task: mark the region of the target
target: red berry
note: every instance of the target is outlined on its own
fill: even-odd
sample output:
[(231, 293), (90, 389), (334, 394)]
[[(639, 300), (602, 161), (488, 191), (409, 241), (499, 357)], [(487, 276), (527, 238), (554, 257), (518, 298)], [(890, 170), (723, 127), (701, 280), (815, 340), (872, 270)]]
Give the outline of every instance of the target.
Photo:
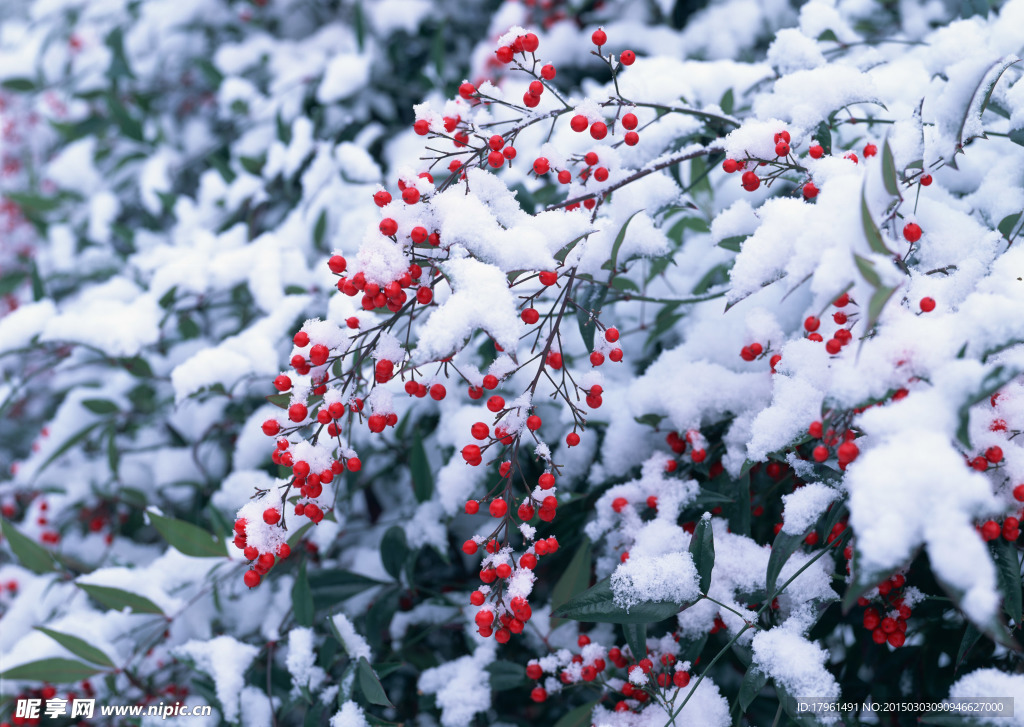
[(818, 195), (819, 191), (817, 187), (813, 182), (807, 182), (802, 189), (802, 194), (805, 199), (813, 199)]
[(810, 424), (808, 428), (808, 432), (813, 438), (820, 439), (823, 434), (823, 425), (821, 421), (815, 421)]
[(470, 500), (465, 503), (464, 509), (467, 514), (474, 514), (478, 513), (479, 509), (479, 502), (475, 500)]
[(829, 455), (829, 452), (827, 447), (823, 445), (819, 445), (814, 448), (812, 453), (813, 459), (817, 462), (821, 463), (827, 460)]
[(775, 151), (776, 155), (782, 157), (787, 156), (790, 151), (790, 145), (783, 141), (781, 141), (776, 144)]
[(869, 143), (864, 146), (863, 151), (863, 156), (866, 158), (871, 157), (877, 155), (877, 145)]
[(935, 300), (930, 297), (924, 297), (919, 301), (919, 305), (922, 312), (930, 312), (935, 309), (936, 304)]
[(606, 137), (607, 133), (607, 126), (604, 122), (596, 121), (590, 127), (590, 133), (592, 137), (597, 140), (600, 140)]
[(386, 236), (393, 236), (397, 233), (398, 227), (397, 222), (391, 218), (384, 218), (379, 225), (380, 232)]
[(293, 339), (293, 343), (299, 348), (303, 348), (309, 344), (309, 339), (308, 335), (303, 331), (299, 331), (294, 335)]
[(604, 363), (605, 358), (603, 354), (597, 351), (595, 351), (590, 354), (590, 360), (591, 364), (595, 367), (600, 366)]
[(638, 125), (638, 119), (634, 113), (627, 113), (621, 118), (621, 123), (624, 128), (629, 131), (636, 129)]
[(582, 132), (588, 127), (589, 123), (586, 117), (578, 113), (577, 115), (573, 116), (570, 122), (571, 129), (577, 132)]
[(392, 199), (392, 197), (390, 193), (384, 190), (380, 190), (373, 195), (374, 202), (379, 207), (383, 207), (390, 203)]
[(635, 62), (636, 58), (635, 53), (631, 50), (623, 50), (620, 55), (620, 60), (623, 65), (627, 66), (631, 66)]
[(263, 512), (263, 519), (265, 523), (273, 525), (280, 521), (280, 514), (278, 510), (274, 508), (269, 508)]
[(621, 513), (628, 505), (628, 499), (621, 497), (619, 497), (614, 499), (611, 506), (613, 510), (617, 513)]
[(474, 541), (470, 539), (465, 541), (462, 547), (463, 552), (469, 555), (473, 555), (477, 552), (478, 548), (478, 544)]
[(292, 421), (297, 423), (305, 420), (308, 413), (307, 407), (301, 403), (295, 403), (290, 406), (288, 410), (289, 418)]
[(527, 428), (531, 431), (536, 431), (541, 427), (542, 423), (541, 417), (536, 415), (532, 415), (527, 418)]
[(548, 65), (543, 66), (540, 72), (541, 77), (547, 80), (553, 80), (556, 75), (556, 67), (550, 64), (546, 64)]
[(534, 702), (541, 703), (547, 700), (547, 691), (542, 687), (538, 686), (533, 689), (530, 694), (531, 698)]
[(740, 167), (739, 163), (735, 159), (729, 158), (724, 161), (722, 165), (723, 171), (729, 174), (735, 173)]
[(460, 96), (465, 99), (471, 99), (476, 92), (476, 88), (472, 84), (467, 82), (463, 82), (459, 87), (458, 91)]
[(824, 153), (823, 147), (817, 144), (814, 144), (809, 147), (809, 154), (812, 158), (817, 159), (821, 158)]
[(496, 413), (500, 411), (504, 408), (505, 404), (503, 397), (496, 395), (489, 398), (487, 404), (487, 408), (491, 411)]
[(919, 183), (923, 186), (931, 186), (933, 179), (931, 175), (922, 175), (919, 180)]
[(844, 307), (850, 303), (850, 297), (848, 293), (844, 293), (833, 301), (833, 305), (840, 308)]
[(331, 271), (336, 274), (340, 274), (346, 270), (347, 262), (345, 258), (339, 255), (334, 255), (328, 260), (328, 265)]
[(903, 234), (906, 240), (912, 243), (916, 242), (922, 237), (922, 231), (919, 225), (913, 222), (911, 222), (906, 224), (903, 230)]
[(744, 189), (751, 192), (757, 190), (760, 185), (760, 179), (753, 171), (746, 171), (742, 176), (742, 185)]
[(542, 175), (547, 174), (550, 168), (548, 159), (544, 157), (538, 157), (533, 164), (533, 170), (538, 175)]
[(996, 464), (1003, 459), (1003, 452), (1001, 448), (997, 446), (992, 446), (986, 450), (985, 457), (990, 463)]
[(611, 361), (616, 363), (621, 361), (623, 357), (623, 353), (621, 348), (614, 348), (609, 352), (608, 357)]
[(1013, 491), (1013, 495), (1016, 500), (1020, 502), (1024, 502), (1024, 484), (1021, 484), (1014, 487)]
[(984, 540), (989, 541), (995, 540), (1000, 536), (1002, 529), (999, 524), (992, 520), (988, 520), (981, 528), (981, 533)]
[(255, 570), (247, 570), (243, 577), (244, 582), (247, 587), (252, 588), (258, 586), (261, 581), (261, 577)]
[(492, 517), (499, 518), (504, 517), (507, 512), (507, 502), (503, 499), (494, 499), (489, 506), (489, 511)]
[(607, 41), (607, 34), (601, 29), (597, 29), (599, 30), (594, 31), (591, 37), (592, 42), (599, 47), (603, 46)]
[(539, 280), (542, 285), (549, 286), (553, 285), (556, 283), (558, 275), (556, 271), (543, 271), (539, 273)]
[(416, 134), (421, 135), (427, 135), (429, 132), (429, 121), (425, 119), (418, 119), (414, 124), (414, 130)]
[(624, 141), (627, 146), (634, 146), (638, 144), (639, 140), (639, 136), (637, 132), (633, 131), (628, 131), (624, 137)]
[(493, 168), (499, 168), (503, 166), (505, 159), (504, 155), (499, 151), (491, 151), (488, 155), (488, 164)]
[(817, 331), (820, 326), (820, 320), (814, 316), (810, 316), (805, 319), (804, 323), (804, 327), (808, 332), (812, 332)]

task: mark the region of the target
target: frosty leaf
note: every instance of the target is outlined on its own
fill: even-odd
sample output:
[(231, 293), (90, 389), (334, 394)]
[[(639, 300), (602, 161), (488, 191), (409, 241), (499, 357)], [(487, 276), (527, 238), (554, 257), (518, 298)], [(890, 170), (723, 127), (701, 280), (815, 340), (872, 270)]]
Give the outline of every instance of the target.
[(1017, 213), (1007, 216), (1002, 219), (997, 228), (1002, 235), (1009, 240), (1013, 239), (1014, 235), (1011, 235), (1021, 218), (1022, 213)]
[(21, 77), (23, 78), (9, 78), (0, 82), (0, 87), (8, 91), (20, 93), (27, 93), (36, 90), (36, 83), (30, 79)]
[(1, 678), (41, 682), (62, 683), (79, 682), (99, 672), (100, 668), (74, 660), (61, 658), (51, 658), (20, 665), (6, 670), (0, 674)]
[(116, 588), (90, 584), (77, 583), (76, 585), (88, 594), (92, 599), (108, 608), (118, 611), (128, 608), (137, 613), (157, 614), (164, 615), (162, 609), (146, 597)]
[[(861, 203), (861, 212), (863, 229), (870, 248), (873, 252), (889, 256), (893, 253), (886, 247), (880, 231), (875, 223), (866, 198), (866, 190), (862, 188)], [(878, 284), (873, 283), (874, 286), (878, 288)]]
[(413, 489), (417, 502), (423, 503), (430, 499), (434, 491), (434, 481), (433, 476), (423, 443), (422, 436), (417, 428), (413, 435), (409, 456), (409, 467), (413, 485)]
[(618, 258), (621, 247), (625, 239), (627, 228), (632, 219), (643, 210), (642, 209), (635, 212), (624, 222), (617, 235), (613, 244), (610, 257), (610, 264), (606, 263), (601, 268), (613, 271), (618, 270)]
[(180, 520), (159, 515), (152, 511), (147, 511), (147, 515), (153, 525), (169, 544), (184, 554), (194, 557), (226, 557), (225, 545), (216, 536), (193, 524)]
[(91, 412), (102, 415), (115, 413), (120, 410), (115, 403), (104, 399), (86, 399), (82, 401), (82, 405)]
[(887, 139), (883, 142), (882, 157), (882, 166), (883, 180), (885, 187), (889, 194), (895, 197), (900, 197), (899, 184), (899, 180), (891, 148)]
[(730, 115), (733, 113), (734, 107), (734, 95), (733, 90), (730, 86), (725, 92), (720, 100), (719, 105), (725, 114)]
[(386, 531), (381, 542), (381, 556), (385, 569), (393, 578), (398, 579), (410, 552), (408, 546), (405, 532), (401, 526), (395, 525)]
[(723, 239), (718, 242), (717, 245), (722, 248), (733, 252), (740, 253), (743, 241), (749, 237), (748, 235), (738, 235), (736, 236), (731, 236)]
[[(968, 136), (965, 140), (965, 131), (972, 117), (976, 117), (980, 126), (980, 119), (988, 105), (995, 87), (1002, 75), (1007, 69), (1021, 61), (1017, 56), (1004, 58), (990, 66), (983, 76), (971, 97), (971, 101), (966, 108), (957, 133), (958, 148), (963, 146), (965, 142), (978, 135)], [(988, 0), (965, 0), (965, 8), (968, 2), (978, 5), (984, 6), (985, 10), (981, 14), (988, 14)], [(977, 101), (979, 93), (983, 94), (979, 102)]]
[(554, 727), (588, 727), (592, 724), (591, 716), (599, 701), (595, 700), (579, 706), (575, 708), (566, 714), (555, 723)]
[[(556, 609), (567, 602), (575, 595), (584, 591), (590, 583), (592, 562), (591, 543), (589, 538), (585, 538), (574, 554), (571, 560), (553, 587), (551, 602), (552, 608)], [(552, 619), (553, 625), (557, 624), (558, 620)]]
[(746, 712), (750, 705), (759, 695), (761, 691), (768, 682), (768, 675), (756, 667), (752, 667), (747, 669), (746, 673), (741, 683), (739, 693), (737, 698), (739, 703), (741, 712)]
[(44, 633), (52, 638), (73, 654), (95, 664), (110, 667), (115, 665), (104, 652), (78, 637), (43, 627), (38, 625), (36, 629)]
[(646, 645), (646, 637), (647, 629), (646, 624), (620, 624), (626, 641), (633, 655), (638, 659), (647, 654)]
[(982, 632), (971, 622), (967, 622), (964, 634), (961, 640), (955, 665), (955, 671), (958, 670), (967, 654), (982, 636)]
[[(576, 296), (576, 316), (580, 332), (587, 350), (593, 350), (596, 331), (596, 324), (592, 317), (591, 312), (595, 313), (601, 310), (605, 303), (609, 289), (600, 283), (595, 282), (588, 285), (582, 286), (582, 292)], [(577, 290), (581, 289), (577, 284)]]
[(298, 626), (309, 627), (313, 625), (314, 603), (310, 586), (306, 571), (306, 564), (304, 560), (300, 567), (292, 588), (291, 595), (293, 614), (295, 622)]
[(373, 669), (365, 657), (360, 657), (357, 669), (357, 676), (360, 688), (366, 698), (370, 703), (381, 706), (390, 707), (394, 707), (387, 696), (378, 678)]
[(1012, 129), (1008, 134), (1008, 138), (1015, 143), (1019, 145), (1024, 146), (1024, 128)]
[(899, 288), (897, 287), (882, 286), (875, 290), (869, 301), (868, 308), (868, 315), (866, 321), (866, 330), (870, 332), (878, 321), (886, 303)]
[(320, 250), (324, 250), (324, 237), (326, 232), (327, 220), (327, 212), (325, 208), (319, 214), (312, 233), (314, 246)]
[(989, 543), (996, 568), (1000, 591), (1003, 595), (1003, 607), (1009, 619), (1016, 625), (1020, 625), (1022, 620), (1022, 584), (1016, 543), (1000, 537)]
[(667, 601), (646, 601), (631, 606), (628, 611), (615, 603), (609, 577), (582, 593), (572, 598), (565, 604), (553, 610), (552, 616), (580, 621), (628, 624), (645, 624), (659, 622), (676, 614), (690, 604)]
[(57, 570), (56, 564), (51, 553), (31, 539), (21, 533), (14, 525), (5, 518), (0, 520), (0, 529), (9, 546), (21, 565), (34, 573), (43, 574)]
[(794, 535), (780, 530), (773, 542), (766, 573), (766, 590), (770, 597), (777, 596), (778, 579), (785, 564), (800, 546), (813, 527), (811, 526), (801, 533)]
[(689, 550), (699, 576), (699, 586), (701, 594), (708, 594), (715, 558), (715, 552), (710, 517), (702, 517), (697, 524), (690, 543)]
[(657, 429), (661, 421), (665, 418), (664, 415), (652, 414), (645, 414), (645, 415), (633, 418), (637, 423), (652, 427), (652, 428)]
[(490, 676), (489, 684), (493, 691), (506, 691), (512, 689), (517, 689), (528, 685), (529, 681), (526, 677), (524, 667), (520, 664), (505, 660), (499, 660), (487, 665), (486, 670)]
[(825, 154), (831, 154), (832, 147), (831, 138), (831, 132), (828, 123), (823, 121), (818, 126), (815, 133), (815, 138), (818, 143), (822, 147)]

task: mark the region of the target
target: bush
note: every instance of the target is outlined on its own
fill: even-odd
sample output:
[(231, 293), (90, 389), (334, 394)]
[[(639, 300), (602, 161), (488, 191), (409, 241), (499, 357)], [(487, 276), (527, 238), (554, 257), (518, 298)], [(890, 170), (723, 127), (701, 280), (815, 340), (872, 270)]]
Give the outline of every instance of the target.
[(402, 2), (149, 2), (11, 4), (3, 41), (4, 160), (0, 406), (12, 477), (0, 486), (6, 563), (0, 567), (5, 708), (12, 724), (31, 724), (26, 700), (64, 697), (157, 708), (152, 716), (196, 724), (176, 707), (212, 708), (209, 724), (624, 725), (834, 723), (851, 715), (808, 705), (877, 702), (876, 720), (945, 724), (986, 718), (928, 706), (951, 700), (1024, 696), (1017, 641), (1022, 599), (1019, 542), (1024, 454), (1013, 441), (1024, 426), (1020, 236), (1024, 206), (1020, 2), (965, 5), (958, 20), (937, 4), (749, 6), (737, 0), (709, 4), (503, 5)]

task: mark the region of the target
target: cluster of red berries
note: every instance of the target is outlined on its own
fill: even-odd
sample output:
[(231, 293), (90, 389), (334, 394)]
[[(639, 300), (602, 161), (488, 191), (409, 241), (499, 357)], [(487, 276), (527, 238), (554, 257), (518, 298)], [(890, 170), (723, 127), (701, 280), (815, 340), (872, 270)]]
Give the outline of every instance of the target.
[(855, 442), (857, 435), (852, 429), (846, 429), (841, 435), (831, 428), (824, 430), (822, 421), (813, 421), (808, 428), (808, 433), (812, 438), (822, 440), (821, 444), (815, 446), (812, 452), (812, 456), (815, 461), (820, 463), (824, 462), (830, 457), (832, 448), (835, 448), (836, 455), (840, 469), (844, 469), (858, 457), (860, 451)]
[(694, 463), (700, 463), (705, 461), (707, 457), (706, 442), (699, 432), (695, 430), (688, 430), (682, 438), (678, 432), (672, 431), (666, 436), (666, 442), (674, 453), (679, 454), (683, 454), (686, 450), (688, 445), (692, 446), (690, 455), (691, 459)]
[[(261, 581), (263, 575), (270, 571), (278, 561), (286, 559), (291, 553), (290, 546), (286, 543), (282, 543), (279, 547), (276, 554), (269, 552), (261, 552), (255, 547), (248, 544), (246, 533), (247, 522), (243, 517), (234, 522), (234, 530), (235, 534), (234, 543), (236, 547), (243, 551), (245, 558), (251, 563), (252, 568), (246, 571), (243, 577), (244, 584), (250, 588), (256, 587)], [(280, 512), (275, 508), (269, 508), (264, 511), (263, 518), (267, 524), (277, 524), (281, 518)]]
[(833, 306), (840, 309), (832, 314), (833, 321), (838, 327), (827, 342), (819, 332), (821, 321), (817, 316), (808, 316), (804, 322), (804, 328), (807, 333), (808, 340), (819, 342), (825, 342), (826, 351), (832, 355), (836, 355), (847, 345), (852, 341), (853, 335), (847, 324), (852, 325), (851, 318), (843, 309), (852, 302), (848, 293), (844, 293), (833, 301)]
[(913, 611), (905, 602), (904, 595), (906, 580), (902, 574), (897, 574), (878, 585), (878, 607), (872, 606), (869, 598), (861, 597), (857, 604), (865, 608), (862, 622), (865, 629), (871, 631), (874, 642), (878, 644), (888, 643), (895, 648), (903, 646), (906, 638), (907, 622)]
[(995, 520), (989, 520), (977, 528), (978, 532), (985, 541), (992, 541), (997, 539), (1001, 536), (1006, 540), (1014, 542), (1020, 537), (1020, 517), (1009, 516), (1004, 519), (1001, 524)]

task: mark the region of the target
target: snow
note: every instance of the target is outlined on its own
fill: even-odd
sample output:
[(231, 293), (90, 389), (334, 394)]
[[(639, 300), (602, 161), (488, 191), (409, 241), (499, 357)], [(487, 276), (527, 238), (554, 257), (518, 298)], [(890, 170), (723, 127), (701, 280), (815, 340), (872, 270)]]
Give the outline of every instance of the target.
[(348, 700), (341, 705), (341, 709), (334, 715), (330, 718), (330, 727), (368, 727), (363, 710), (360, 706), (351, 700)]
[(441, 727), (461, 727), (471, 722), (475, 714), (489, 710), (491, 706), (490, 676), (485, 668), (496, 659), (496, 644), (492, 641), (487, 641), (476, 647), (472, 655), (463, 656), (422, 672), (418, 681), (418, 689), (427, 694), (433, 694), (441, 712)]
[(653, 601), (669, 601), (681, 604), (693, 601), (700, 595), (696, 570), (691, 555), (687, 552), (648, 557), (631, 554), (629, 560), (619, 566), (612, 575), (611, 582), (615, 603), (627, 611), (636, 604)]
[(837, 490), (820, 483), (809, 483), (782, 498), (784, 505), (782, 531), (792, 535), (802, 535), (813, 525), (835, 499), (841, 495)]
[(372, 653), (368, 644), (364, 638), (357, 632), (353, 624), (344, 614), (339, 613), (332, 616), (332, 621), (340, 636), (344, 646), (350, 657), (354, 660), (365, 658), (369, 661), (372, 661)]
[(226, 722), (235, 722), (239, 717), (239, 698), (245, 684), (245, 673), (259, 652), (255, 646), (243, 643), (230, 636), (221, 635), (207, 641), (191, 640), (177, 648), (176, 652), (180, 657), (192, 660), (198, 668), (213, 677), (218, 702)]
[[(821, 701), (829, 703), (836, 701), (840, 695), (840, 689), (834, 677), (825, 666), (829, 656), (827, 651), (820, 646), (808, 640), (795, 630), (782, 627), (777, 627), (756, 633), (752, 641), (753, 665), (783, 686), (790, 695), (798, 699)], [(839, 714), (835, 712), (824, 712), (817, 716), (824, 724), (833, 724), (839, 721)]]
[(981, 668), (959, 678), (950, 688), (948, 700), (954, 703), (958, 700), (989, 700), (997, 698), (1008, 698), (1012, 700), (1014, 710), (1012, 718), (1007, 716), (1009, 708), (1004, 706), (1004, 713), (979, 711), (972, 714), (973, 719), (980, 724), (1024, 725), (1024, 715), (1014, 708), (1024, 699), (1024, 677), (1018, 674), (1010, 674), (994, 668)]

